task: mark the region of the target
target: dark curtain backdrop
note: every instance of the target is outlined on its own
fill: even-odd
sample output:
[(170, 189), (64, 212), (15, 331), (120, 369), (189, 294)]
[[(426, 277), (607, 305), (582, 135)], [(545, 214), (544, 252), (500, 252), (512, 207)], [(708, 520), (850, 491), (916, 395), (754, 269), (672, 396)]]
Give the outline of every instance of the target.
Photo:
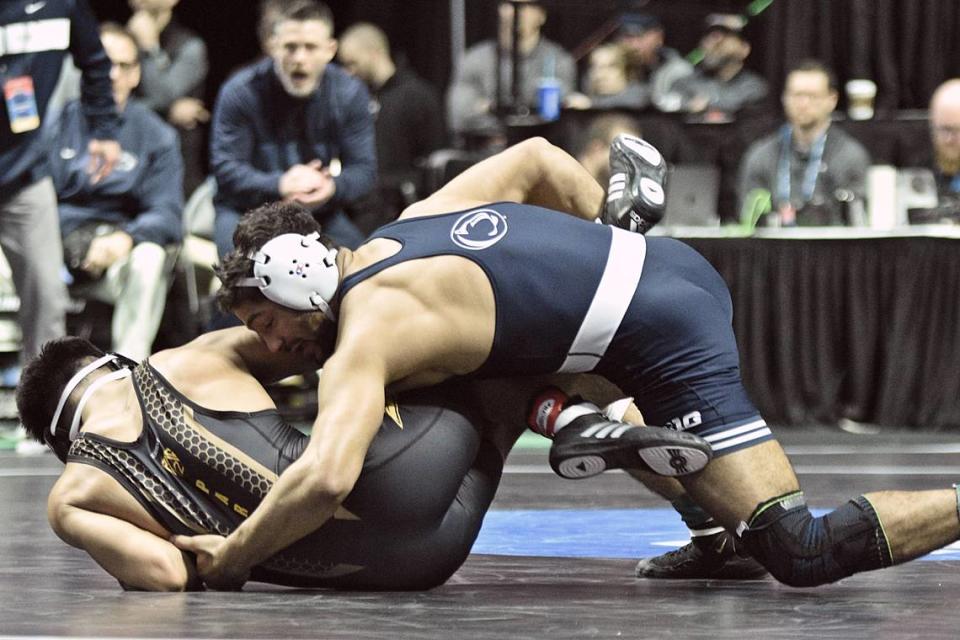
[(740, 349), (743, 378), (751, 397), (766, 419), (778, 424), (833, 423), (842, 418), (897, 427), (955, 430), (960, 426), (960, 376), (955, 375), (960, 353), (960, 240), (931, 238), (892, 238), (837, 240), (781, 240), (751, 239), (688, 239), (720, 272), (730, 289), (734, 307), (734, 327)]
[(750, 27), (757, 58), (752, 63), (780, 90), (785, 70), (805, 57), (816, 57), (836, 68), (841, 81), (859, 77), (871, 78), (879, 84), (878, 106), (887, 109), (926, 108), (929, 97), (938, 84), (949, 77), (960, 76), (960, 3), (955, 0), (776, 0)]

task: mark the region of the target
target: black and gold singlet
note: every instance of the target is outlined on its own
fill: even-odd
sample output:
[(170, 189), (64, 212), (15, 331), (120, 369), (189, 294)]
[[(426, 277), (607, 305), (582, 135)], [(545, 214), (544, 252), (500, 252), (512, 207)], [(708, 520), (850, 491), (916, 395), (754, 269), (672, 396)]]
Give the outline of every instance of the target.
[[(442, 583), (466, 559), (499, 480), (502, 462), (494, 449), (482, 440), (463, 402), (444, 394), (427, 392), (409, 396), (402, 405), (390, 404), (382, 425), (368, 451), (359, 480), (334, 517), (320, 529), (254, 568), (250, 579), (295, 586), (328, 586), (355, 589), (423, 589)], [(167, 529), (176, 534), (230, 534), (259, 504), (284, 469), (303, 452), (309, 438), (285, 423), (275, 409), (252, 412), (214, 411), (195, 404), (179, 392), (146, 361), (135, 369), (133, 379), (143, 417), (143, 430), (135, 442), (123, 443), (91, 433), (82, 433), (70, 448), (67, 461), (92, 465), (111, 475)]]

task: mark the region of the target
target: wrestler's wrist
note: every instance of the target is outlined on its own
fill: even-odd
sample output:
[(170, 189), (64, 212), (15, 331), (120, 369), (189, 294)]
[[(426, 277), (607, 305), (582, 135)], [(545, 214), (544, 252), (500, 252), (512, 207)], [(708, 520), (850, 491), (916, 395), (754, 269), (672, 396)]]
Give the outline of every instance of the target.
[(247, 542), (246, 530), (241, 526), (226, 538), (221, 554), (220, 563), (224, 570), (237, 575), (247, 572), (260, 560), (250, 553), (251, 546)]

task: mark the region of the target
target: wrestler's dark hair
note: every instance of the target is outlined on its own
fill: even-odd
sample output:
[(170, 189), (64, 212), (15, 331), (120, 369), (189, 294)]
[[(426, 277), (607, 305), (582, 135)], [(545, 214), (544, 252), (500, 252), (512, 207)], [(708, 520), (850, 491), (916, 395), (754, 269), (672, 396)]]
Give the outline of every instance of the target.
[(45, 442), (44, 433), (48, 430), (61, 395), (65, 387), (74, 374), (91, 361), (104, 355), (103, 351), (85, 339), (73, 336), (68, 336), (50, 341), (44, 344), (39, 355), (32, 359), (23, 369), (16, 392), (16, 402), (20, 420), (29, 435), (41, 443)]
[(276, 25), (285, 20), (303, 21), (312, 20), (318, 20), (328, 25), (331, 35), (334, 31), (334, 17), (332, 12), (326, 4), (318, 0), (262, 0), (259, 9), (258, 35), (263, 47), (273, 34)]
[(221, 263), (213, 268), (221, 283), (217, 295), (217, 302), (224, 311), (229, 312), (239, 304), (264, 300), (264, 296), (257, 287), (239, 286), (240, 280), (253, 276), (253, 261), (250, 257), (274, 237), (288, 233), (308, 235), (318, 231), (322, 243), (330, 249), (338, 246), (331, 239), (323, 234), (321, 226), (305, 208), (296, 203), (276, 202), (264, 205), (243, 214), (234, 232), (233, 239), (234, 249), (222, 258)]

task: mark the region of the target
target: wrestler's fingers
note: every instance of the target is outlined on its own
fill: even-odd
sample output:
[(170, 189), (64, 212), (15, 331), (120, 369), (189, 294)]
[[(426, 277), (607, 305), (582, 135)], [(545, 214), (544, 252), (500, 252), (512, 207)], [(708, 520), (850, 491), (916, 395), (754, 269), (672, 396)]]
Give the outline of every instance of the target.
[(206, 554), (211, 555), (218, 545), (224, 541), (222, 537), (214, 535), (200, 535), (194, 536), (174, 535), (170, 537), (170, 542), (182, 550), (200, 554)]

